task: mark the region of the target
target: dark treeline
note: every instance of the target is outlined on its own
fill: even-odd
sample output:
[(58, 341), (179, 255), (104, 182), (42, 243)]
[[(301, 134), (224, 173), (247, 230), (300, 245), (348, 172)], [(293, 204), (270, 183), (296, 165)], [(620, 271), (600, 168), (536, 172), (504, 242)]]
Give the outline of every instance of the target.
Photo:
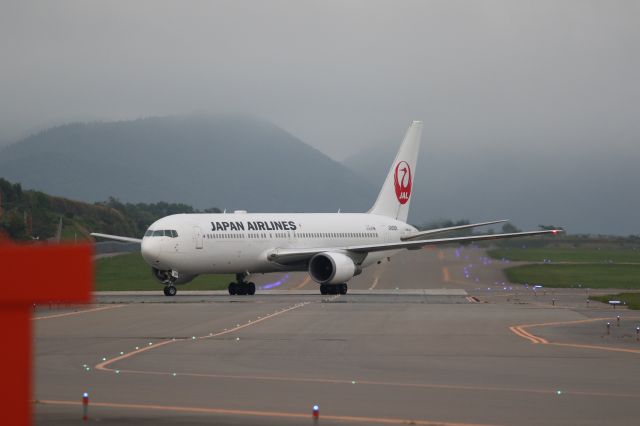
[[(63, 229), (62, 238), (70, 238), (89, 239), (89, 232), (97, 232), (136, 237), (142, 236), (150, 224), (164, 216), (180, 213), (195, 213), (200, 212), (191, 206), (184, 204), (162, 202), (154, 203), (123, 203), (112, 197), (106, 201), (92, 204), (51, 196), (42, 192), (33, 190), (23, 190), (19, 183), (12, 183), (0, 177), (0, 232), (14, 240), (47, 240), (55, 237), (59, 222), (62, 218)], [(203, 212), (221, 212), (216, 207)]]
[[(640, 235), (616, 236), (597, 234), (578, 234), (563, 233), (556, 235), (547, 235), (497, 240), (489, 242), (481, 242), (475, 243), (482, 246), (495, 245), (500, 247), (509, 248), (541, 247), (550, 246), (573, 248), (580, 247), (620, 247), (640, 249)], [(524, 231), (509, 222), (499, 225), (494, 225), (498, 231), (494, 231), (491, 227), (482, 227), (452, 231), (438, 235), (438, 237), (457, 237), (473, 235), (490, 235), (496, 233), (515, 233)], [(470, 224), (470, 220), (459, 220), (441, 219), (433, 221), (425, 222), (415, 227), (421, 230), (426, 230), (458, 226)], [(560, 229), (565, 230), (562, 226), (540, 224), (538, 228), (542, 230)], [(525, 231), (536, 229), (525, 229)]]
[(174, 214), (187, 213), (219, 213), (222, 211), (216, 207), (203, 210), (194, 209), (192, 206), (181, 203), (169, 203), (165, 202), (149, 203), (123, 203), (115, 198), (111, 197), (105, 202), (95, 204), (101, 206), (116, 210), (124, 215), (134, 228), (134, 234), (137, 236), (142, 236), (148, 227), (155, 221), (162, 217)]

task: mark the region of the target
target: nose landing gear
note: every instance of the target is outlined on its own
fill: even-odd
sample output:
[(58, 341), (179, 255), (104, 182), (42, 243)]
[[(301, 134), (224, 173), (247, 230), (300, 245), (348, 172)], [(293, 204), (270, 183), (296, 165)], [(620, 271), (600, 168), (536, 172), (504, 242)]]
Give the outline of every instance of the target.
[(165, 296), (175, 296), (177, 292), (177, 290), (175, 286), (171, 285), (167, 285), (166, 287), (165, 285), (164, 292)]
[(240, 273), (236, 274), (236, 278), (237, 282), (231, 282), (228, 287), (229, 295), (254, 295), (256, 290), (255, 283), (244, 281), (248, 274)]

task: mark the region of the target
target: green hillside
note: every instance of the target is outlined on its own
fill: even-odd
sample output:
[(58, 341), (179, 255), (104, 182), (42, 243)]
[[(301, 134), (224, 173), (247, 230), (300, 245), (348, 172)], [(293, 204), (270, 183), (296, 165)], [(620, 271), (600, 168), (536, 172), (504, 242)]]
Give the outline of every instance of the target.
[[(90, 239), (89, 232), (97, 232), (136, 237), (142, 236), (147, 227), (159, 218), (170, 214), (197, 212), (190, 205), (161, 202), (148, 204), (142, 203), (124, 203), (112, 198), (104, 202), (91, 204), (48, 195), (40, 191), (23, 190), (20, 183), (12, 183), (0, 177), (0, 232), (15, 240), (44, 240), (56, 237), (59, 222), (62, 218), (62, 240), (79, 240)], [(205, 211), (220, 211), (214, 208)]]

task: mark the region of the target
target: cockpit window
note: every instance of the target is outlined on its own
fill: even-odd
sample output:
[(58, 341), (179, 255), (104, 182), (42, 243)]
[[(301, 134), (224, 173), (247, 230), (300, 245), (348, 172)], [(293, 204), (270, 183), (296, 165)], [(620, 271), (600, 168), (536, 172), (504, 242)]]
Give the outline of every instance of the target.
[(145, 234), (145, 237), (164, 237), (162, 236), (173, 238), (177, 238), (178, 234), (176, 230), (147, 230)]

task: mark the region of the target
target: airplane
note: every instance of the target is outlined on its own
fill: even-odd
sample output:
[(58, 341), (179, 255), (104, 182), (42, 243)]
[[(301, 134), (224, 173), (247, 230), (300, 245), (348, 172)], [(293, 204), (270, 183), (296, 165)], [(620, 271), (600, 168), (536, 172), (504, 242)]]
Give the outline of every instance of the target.
[(202, 274), (235, 274), (236, 280), (228, 285), (229, 295), (254, 295), (256, 290), (255, 284), (246, 279), (252, 274), (291, 271), (306, 271), (319, 286), (320, 294), (346, 294), (348, 290), (347, 282), (367, 267), (404, 250), (416, 250), (427, 246), (560, 233), (560, 229), (444, 238), (434, 238), (435, 234), (506, 222), (500, 220), (420, 231), (407, 222), (423, 125), (421, 121), (412, 121), (372, 209), (365, 213), (252, 213), (241, 210), (230, 213), (218, 213), (176, 214), (161, 218), (152, 224), (141, 239), (97, 233), (90, 234), (96, 237), (141, 244), (141, 254), (149, 265), (155, 279), (164, 285), (164, 295), (173, 296), (177, 293), (176, 286), (187, 283)]

